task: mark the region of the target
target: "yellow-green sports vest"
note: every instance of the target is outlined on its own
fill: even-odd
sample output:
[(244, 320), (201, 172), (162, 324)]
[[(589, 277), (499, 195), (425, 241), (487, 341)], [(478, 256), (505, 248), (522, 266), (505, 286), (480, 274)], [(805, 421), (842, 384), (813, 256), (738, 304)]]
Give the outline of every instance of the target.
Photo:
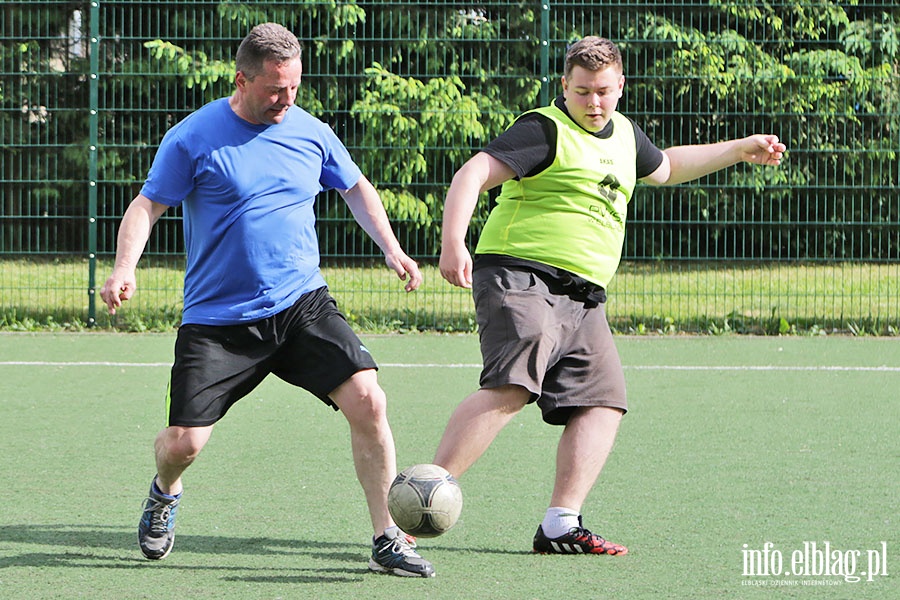
[(636, 184), (636, 143), (632, 122), (617, 112), (612, 115), (613, 133), (608, 139), (600, 139), (584, 130), (559, 108), (550, 106), (529, 111), (548, 116), (557, 126), (556, 156), (552, 164), (536, 176), (509, 180), (503, 184), (495, 208), (491, 211), (476, 248), (476, 254), (500, 254), (536, 261), (569, 271), (605, 288), (613, 277), (620, 261), (624, 239), (627, 207)]

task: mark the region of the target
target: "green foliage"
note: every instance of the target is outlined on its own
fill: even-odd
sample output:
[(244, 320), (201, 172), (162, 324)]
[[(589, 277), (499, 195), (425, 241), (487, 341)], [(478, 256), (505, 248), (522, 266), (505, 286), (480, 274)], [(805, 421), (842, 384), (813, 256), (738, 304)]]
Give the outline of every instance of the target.
[[(421, 26), (418, 17), (426, 9), (405, 7), (373, 9), (370, 20), (383, 24), (378, 30), (391, 30), (397, 26), (407, 33), (395, 47), (381, 56), (385, 59), (363, 66), (364, 79), (360, 95), (351, 106), (350, 114), (360, 125), (352, 144), (365, 150), (364, 170), (373, 174), (392, 219), (403, 219), (420, 228), (415, 244), (421, 254), (438, 253), (435, 241), (440, 238), (431, 231), (440, 220), (445, 189), (450, 174), (482, 146), (505, 129), (519, 112), (533, 105), (540, 90), (539, 80), (526, 70), (515, 66), (521, 61), (512, 59), (505, 65), (487, 65), (482, 54), (472, 50), (485, 42), (497, 39), (503, 26), (519, 27), (532, 24), (530, 11), (516, 19), (509, 15), (493, 15), (485, 9), (452, 9), (442, 5), (428, 10), (432, 17)], [(476, 226), (487, 214), (486, 202), (475, 215)], [(425, 76), (401, 75), (405, 72), (425, 72)], [(523, 56), (531, 50), (524, 46), (519, 51)]]
[[(596, 32), (618, 41), (624, 52), (627, 82), (621, 110), (639, 123), (658, 146), (708, 142), (769, 130), (780, 135), (790, 150), (780, 170), (736, 166), (692, 184), (664, 189), (640, 188), (629, 222), (625, 256), (632, 259), (859, 260), (889, 262), (900, 260), (900, 190), (897, 167), (900, 120), (900, 15), (885, 3), (819, 0), (785, 3), (714, 0), (690, 3), (622, 1), (615, 9), (589, 3), (552, 3), (546, 30), (537, 6), (490, 2), (474, 5), (318, 1), (260, 2), (227, 1), (199, 3), (103, 2), (93, 23), (86, 2), (6, 2), (0, 22), (0, 129), (3, 133), (0, 252), (87, 254), (86, 179), (91, 168), (88, 131), (94, 118), (100, 143), (96, 151), (98, 180), (97, 253), (113, 252), (118, 221), (149, 169), (157, 143), (172, 125), (206, 102), (232, 93), (233, 51), (252, 25), (277, 20), (296, 32), (304, 44), (304, 79), (298, 103), (334, 128), (377, 187), (406, 246), (417, 256), (433, 257), (438, 249), (443, 198), (455, 170), (545, 93), (556, 94), (566, 42)], [(358, 258), (374, 251), (340, 203), (324, 196), (319, 204), (324, 255)], [(160, 221), (151, 249), (162, 254), (181, 252), (183, 244), (177, 217)], [(74, 48), (89, 37), (91, 24), (100, 32), (98, 81), (92, 78), (87, 54)], [(486, 200), (478, 205), (471, 230), (474, 241), (491, 204)], [(93, 81), (97, 84), (98, 115), (88, 114)], [(549, 51), (549, 69), (540, 61), (543, 50)]]
[(183, 77), (186, 87), (191, 88), (198, 84), (203, 89), (216, 82), (221, 78), (225, 80), (234, 76), (234, 61), (212, 60), (201, 50), (191, 54), (175, 44), (158, 39), (146, 42), (143, 45), (150, 50), (153, 57), (163, 63), (168, 64), (172, 72)]
[[(683, 258), (701, 253), (733, 258), (843, 258), (854, 256), (890, 261), (900, 256), (900, 238), (885, 223), (900, 221), (900, 201), (895, 164), (900, 117), (900, 87), (897, 83), (897, 18), (882, 11), (826, 1), (784, 4), (710, 1), (713, 12), (659, 11), (645, 14), (621, 34), (627, 40), (642, 40), (642, 45), (628, 44), (626, 64), (639, 63), (640, 56), (653, 56), (640, 81), (628, 83), (627, 97), (652, 99), (651, 103), (626, 106), (660, 146), (715, 141), (762, 131), (779, 134), (789, 147), (788, 157), (782, 169), (732, 168), (676, 191), (641, 189), (638, 211), (630, 230), (641, 230), (640, 214), (647, 211), (656, 215), (654, 221), (676, 223), (675, 227), (653, 225), (653, 236), (630, 236), (629, 255)], [(684, 113), (686, 105), (693, 113), (678, 125), (658, 120), (642, 121), (639, 114)], [(853, 223), (874, 223), (867, 236), (847, 234)], [(713, 27), (716, 11), (731, 16), (728, 27)], [(759, 222), (781, 224), (765, 236)]]
[(410, 192), (409, 186), (420, 181), (427, 181), (431, 167), (439, 158), (452, 164), (460, 164), (468, 158), (472, 142), (487, 142), (489, 128), (494, 124), (494, 133), (502, 124), (495, 113), (485, 112), (485, 107), (479, 105), (478, 99), (465, 94), (465, 86), (458, 76), (430, 78), (426, 83), (418, 79), (401, 77), (388, 71), (378, 62), (366, 70), (366, 86), (362, 96), (352, 107), (351, 115), (359, 119), (363, 127), (362, 147), (380, 149), (382, 158), (375, 167), (384, 183), (381, 187), (386, 206), (392, 216), (428, 227), (439, 212), (443, 198), (429, 192), (419, 197)]

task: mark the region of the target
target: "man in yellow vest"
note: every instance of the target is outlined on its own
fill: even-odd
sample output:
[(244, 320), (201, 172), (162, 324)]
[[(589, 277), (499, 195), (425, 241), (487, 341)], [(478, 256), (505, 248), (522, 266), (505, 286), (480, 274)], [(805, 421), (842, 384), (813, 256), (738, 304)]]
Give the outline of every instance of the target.
[[(684, 183), (741, 162), (779, 166), (786, 148), (775, 135), (759, 135), (706, 145), (688, 145), (659, 150), (635, 122), (616, 111), (625, 83), (621, 53), (611, 41), (591, 36), (574, 43), (567, 52), (561, 94), (550, 106), (527, 112), (457, 171), (447, 194), (444, 212), (440, 272), (450, 284), (473, 289), (483, 360), (480, 387), (455, 409), (433, 460), (458, 478), (482, 455), (502, 428), (527, 404), (536, 402), (546, 423), (564, 426), (557, 450), (555, 482), (548, 510), (534, 537), (532, 550), (542, 553), (623, 555), (628, 548), (608, 541), (582, 526), (581, 508), (606, 462), (627, 404), (623, 372), (604, 310), (605, 291), (619, 264), (625, 232), (626, 209), (638, 180), (657, 186)], [(472, 257), (465, 244), (466, 231), (481, 193), (503, 184)]]

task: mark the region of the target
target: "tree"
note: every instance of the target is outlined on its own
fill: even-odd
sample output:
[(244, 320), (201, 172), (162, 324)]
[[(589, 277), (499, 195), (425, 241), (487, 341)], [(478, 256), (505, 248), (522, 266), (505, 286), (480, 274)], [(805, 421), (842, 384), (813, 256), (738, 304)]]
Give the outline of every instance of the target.
[[(895, 164), (898, 145), (898, 18), (881, 10), (842, 6), (832, 2), (779, 5), (712, 0), (708, 10), (672, 10), (644, 14), (635, 26), (622, 33), (622, 38), (644, 40), (639, 44), (626, 44), (632, 63), (639, 54), (653, 53), (649, 69), (627, 96), (643, 100), (643, 105), (625, 104), (644, 115), (652, 138), (663, 145), (711, 141), (772, 129), (788, 142), (790, 153), (785, 168), (774, 170), (737, 168), (712, 176), (700, 185), (682, 186), (674, 190), (642, 190), (631, 225), (628, 255), (638, 257), (822, 260), (839, 259), (897, 260), (898, 254), (898, 195)], [(690, 115), (674, 124), (662, 115)]]
[[(618, 42), (624, 51), (628, 83), (620, 109), (637, 120), (659, 146), (724, 139), (770, 129), (786, 140), (791, 151), (784, 169), (733, 168), (686, 186), (639, 191), (630, 223), (625, 255), (638, 259), (834, 259), (896, 260), (900, 254), (897, 155), (900, 120), (900, 26), (896, 10), (823, 0), (776, 4), (726, 0), (681, 5), (622, 0), (611, 13), (607, 5), (559, 2), (538, 15), (538, 6), (488, 2), (472, 5), (316, 1), (244, 2), (225, 0), (215, 3), (100, 2), (98, 23), (89, 22), (88, 2), (6, 2), (0, 9), (0, 104), (0, 125), (6, 133), (2, 157), (0, 250), (7, 252), (85, 252), (88, 123), (94, 117), (99, 129), (99, 253), (113, 252), (117, 222), (144, 179), (164, 131), (204, 103), (232, 92), (233, 51), (251, 26), (264, 21), (279, 21), (297, 33), (305, 47), (300, 104), (335, 129), (379, 189), (408, 249), (422, 259), (436, 255), (444, 192), (455, 169), (522, 112), (539, 104), (542, 85), (554, 95), (567, 42), (598, 32)], [(355, 259), (377, 255), (336, 195), (326, 193), (317, 204), (323, 256)], [(181, 251), (179, 213), (169, 211), (147, 253), (164, 257)], [(90, 116), (90, 70), (84, 42), (93, 31), (100, 34), (98, 113)], [(490, 205), (481, 203), (471, 231), (474, 239)], [(551, 58), (546, 73), (540, 58), (543, 51)]]
[(0, 251), (35, 254), (85, 247), (83, 198), (86, 162), (82, 149), (86, 144), (85, 113), (74, 108), (86, 105), (86, 89), (81, 80), (86, 60), (76, 21), (81, 2), (63, 2), (37, 7), (15, 1), (0, 7), (0, 73), (0, 128), (3, 132), (3, 146), (0, 150), (0, 217)]

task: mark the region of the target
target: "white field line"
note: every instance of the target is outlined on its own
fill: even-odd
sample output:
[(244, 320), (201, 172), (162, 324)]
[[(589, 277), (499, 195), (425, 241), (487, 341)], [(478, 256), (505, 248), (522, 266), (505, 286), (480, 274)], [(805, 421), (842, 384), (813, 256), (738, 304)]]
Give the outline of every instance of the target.
[[(734, 365), (730, 366), (714, 365), (627, 365), (623, 366), (627, 370), (687, 371), (770, 371), (859, 372), (900, 372), (900, 366), (849, 366), (831, 365), (811, 366), (761, 365)], [(19, 367), (99, 367), (148, 368), (172, 367), (170, 362), (124, 362), (102, 361), (0, 361), (0, 367), (8, 366)], [(379, 363), (380, 368), (463, 368), (480, 369), (482, 365), (475, 363)]]

